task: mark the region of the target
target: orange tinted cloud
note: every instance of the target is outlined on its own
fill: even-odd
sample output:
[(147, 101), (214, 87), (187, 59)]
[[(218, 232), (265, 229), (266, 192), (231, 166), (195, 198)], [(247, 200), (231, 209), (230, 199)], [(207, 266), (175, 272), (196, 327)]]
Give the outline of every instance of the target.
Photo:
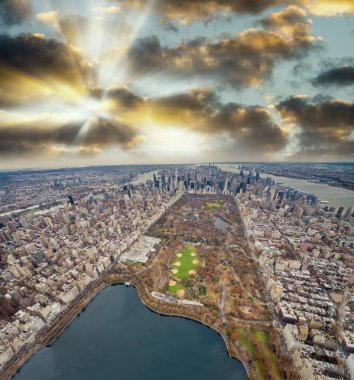
[(250, 106), (233, 103), (222, 104), (215, 92), (210, 89), (198, 89), (185, 93), (155, 98), (140, 98), (125, 87), (109, 92), (106, 99), (116, 105), (115, 112), (123, 117), (123, 119), (137, 124), (149, 121), (156, 125), (180, 128), (206, 135), (221, 135), (225, 134), (235, 141), (241, 143), (250, 148), (257, 146), (260, 151), (267, 152), (279, 151), (284, 148), (287, 142), (286, 134), (273, 120), (272, 116), (268, 110), (260, 106)]
[[(253, 14), (257, 14), (271, 7), (282, 5), (299, 3), (297, 0), (211, 0), (157, 0), (154, 4), (154, 10), (161, 16), (164, 21), (176, 21), (184, 25), (195, 21), (211, 19), (221, 13), (232, 13)], [(146, 7), (148, 3), (144, 0), (123, 0), (118, 2), (120, 2), (129, 7), (140, 9)]]
[[(19, 103), (21, 99), (26, 99), (27, 96), (37, 98), (49, 96), (55, 94), (65, 99), (75, 101), (76, 97), (86, 94), (88, 89), (95, 81), (95, 72), (94, 68), (88, 61), (84, 59), (80, 52), (68, 45), (53, 39), (47, 39), (37, 35), (29, 34), (24, 34), (14, 37), (5, 34), (0, 36), (0, 63), (1, 61), (0, 79), (3, 91), (0, 95), (0, 103), (11, 103), (11, 97), (13, 97), (14, 104)], [(16, 95), (18, 98), (16, 102)]]
[(338, 15), (354, 15), (354, 0), (308, 0), (303, 3), (309, 11), (313, 14), (320, 16), (326, 16), (328, 17)]
[[(329, 16), (347, 14), (354, 14), (354, 5), (353, 0), (249, 0), (251, 1), (243, 0), (157, 0), (154, 4), (154, 10), (161, 18), (165, 22), (177, 22), (183, 25), (202, 20), (209, 20), (221, 14), (259, 14), (268, 9), (278, 6), (296, 5), (305, 7), (310, 13), (321, 16)], [(119, 3), (123, 3), (124, 6), (142, 10), (149, 4), (144, 0), (120, 0)]]
[(213, 41), (206, 38), (198, 38), (169, 47), (163, 47), (156, 36), (139, 39), (130, 49), (128, 55), (132, 77), (143, 76), (151, 72), (165, 71), (227, 83), (237, 87), (244, 86), (260, 85), (270, 77), (277, 62), (303, 56), (320, 44), (320, 39), (311, 35), (311, 24), (304, 11), (296, 7), (290, 7), (259, 22), (267, 30), (253, 29), (247, 29), (238, 35), (218, 41)]

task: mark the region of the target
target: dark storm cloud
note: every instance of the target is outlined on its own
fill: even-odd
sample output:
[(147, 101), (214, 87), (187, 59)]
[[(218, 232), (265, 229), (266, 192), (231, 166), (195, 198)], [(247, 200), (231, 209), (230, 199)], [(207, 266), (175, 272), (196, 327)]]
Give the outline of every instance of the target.
[(0, 0), (0, 20), (6, 25), (10, 26), (22, 23), (22, 22), (30, 19), (32, 14), (32, 6), (31, 1), (27, 0)]
[[(84, 82), (87, 83), (93, 80), (94, 76), (94, 72), (92, 66), (83, 58), (79, 52), (68, 45), (53, 39), (41, 38), (35, 35), (25, 34), (13, 37), (3, 33), (0, 37), (0, 63), (8, 67), (40, 79), (49, 76), (53, 79), (59, 79), (75, 85), (80, 85)], [(2, 77), (8, 75), (0, 71), (0, 80), (7, 79)]]
[(312, 83), (317, 86), (349, 86), (354, 84), (354, 66), (341, 66), (339, 67), (335, 67), (331, 69), (325, 71), (320, 74), (312, 80)]
[(161, 47), (160, 40), (155, 36), (140, 39), (129, 49), (128, 56), (132, 75), (141, 76), (151, 72), (165, 71), (178, 74), (226, 83), (237, 87), (261, 84), (270, 77), (277, 62), (302, 57), (319, 46), (318, 40), (311, 36), (311, 23), (306, 17), (305, 12), (296, 7), (290, 7), (273, 15), (275, 16), (259, 21), (266, 26), (268, 30), (247, 29), (238, 35), (217, 41), (213, 41), (205, 37), (201, 37), (169, 47)]
[(299, 156), (333, 155), (340, 156), (353, 155), (354, 151), (354, 142), (351, 137), (354, 131), (354, 103), (322, 96), (311, 99), (303, 96), (294, 96), (280, 102), (276, 107), (282, 117), (284, 122), (296, 124), (299, 129), (298, 136), (300, 147)]

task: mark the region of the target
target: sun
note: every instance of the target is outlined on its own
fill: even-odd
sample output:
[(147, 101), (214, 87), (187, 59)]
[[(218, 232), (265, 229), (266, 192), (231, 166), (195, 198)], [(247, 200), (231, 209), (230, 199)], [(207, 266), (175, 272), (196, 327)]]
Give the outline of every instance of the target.
[(88, 120), (95, 117), (98, 118), (108, 118), (109, 116), (107, 109), (104, 102), (100, 99), (90, 97), (82, 100), (77, 106), (77, 111), (84, 120)]

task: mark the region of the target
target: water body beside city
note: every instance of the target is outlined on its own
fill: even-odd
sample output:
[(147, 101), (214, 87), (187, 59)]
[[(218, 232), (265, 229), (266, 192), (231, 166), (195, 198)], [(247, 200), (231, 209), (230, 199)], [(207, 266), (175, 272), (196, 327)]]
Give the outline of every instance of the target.
[[(316, 195), (322, 201), (326, 201), (328, 205), (336, 208), (341, 207), (347, 208), (354, 206), (354, 191), (332, 186), (322, 183), (316, 183), (304, 180), (305, 179), (291, 178), (283, 177), (271, 174), (262, 173), (262, 176), (267, 176), (271, 177), (278, 183), (282, 183), (295, 189), (302, 192)], [(324, 203), (323, 206), (327, 206)]]
[[(354, 207), (354, 191), (346, 189), (330, 186), (326, 184), (316, 183), (305, 180), (278, 176), (272, 174), (262, 173), (261, 176), (264, 177), (270, 176), (278, 183), (282, 183), (287, 186), (292, 187), (298, 191), (316, 195), (321, 201), (329, 202), (322, 204), (323, 207), (327, 205), (337, 208), (342, 207), (346, 208), (350, 207)], [(153, 175), (159, 173), (156, 171), (151, 171), (140, 175), (131, 183), (135, 185), (143, 183), (147, 180), (153, 180)], [(228, 171), (235, 173), (239, 172), (238, 167), (228, 164), (216, 164), (221, 170)]]
[(237, 360), (229, 358), (223, 339), (213, 330), (199, 323), (182, 318), (163, 316), (152, 312), (144, 306), (134, 288), (121, 286), (109, 286), (99, 293), (87, 307), (54, 342), (52, 346), (44, 348), (35, 353), (14, 377), (14, 380), (111, 380), (115, 379), (124, 380), (163, 380), (167, 379), (172, 380), (245, 380), (247, 376), (244, 366)]
[[(352, 207), (354, 206), (354, 192), (350, 190), (336, 187), (330, 186), (326, 184), (316, 183), (301, 179), (290, 178), (262, 173), (262, 176), (269, 176), (273, 178), (277, 183), (282, 183), (295, 189), (299, 191), (316, 195), (320, 200), (328, 202), (327, 205), (337, 208), (341, 206), (345, 208)], [(327, 204), (323, 204), (324, 207)]]
[[(262, 173), (261, 176), (263, 178), (268, 176), (274, 179), (278, 183), (282, 183), (287, 186), (291, 187), (301, 192), (303, 192), (316, 195), (320, 200), (328, 202), (322, 206), (328, 205), (337, 208), (342, 206), (343, 208), (354, 207), (354, 191), (346, 189), (330, 186), (326, 184), (315, 183), (302, 179), (291, 178), (273, 175), (273, 174)], [(229, 164), (218, 164), (217, 166), (222, 170), (237, 173), (240, 171), (237, 166)]]
[(130, 184), (135, 185), (144, 184), (149, 180), (153, 180), (154, 176), (154, 174), (157, 175), (158, 171), (154, 170), (155, 171), (151, 171), (141, 174), (139, 174), (136, 179), (130, 182)]

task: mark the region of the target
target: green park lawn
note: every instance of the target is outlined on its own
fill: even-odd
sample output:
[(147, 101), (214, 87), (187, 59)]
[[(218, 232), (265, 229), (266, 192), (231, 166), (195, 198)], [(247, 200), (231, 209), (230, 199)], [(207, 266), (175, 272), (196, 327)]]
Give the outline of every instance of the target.
[[(175, 260), (173, 262), (173, 267), (177, 269), (178, 271), (179, 272), (174, 275), (177, 279), (183, 280), (181, 279), (188, 279), (190, 276), (189, 271), (195, 269), (200, 265), (198, 264), (194, 264), (193, 261), (194, 260), (198, 259), (197, 255), (193, 256), (191, 254), (196, 252), (195, 248), (192, 246), (187, 246), (181, 251), (177, 253), (179, 253), (183, 255), (180, 257), (176, 256)], [(179, 267), (176, 263), (177, 263), (180, 262), (180, 263)]]
[[(196, 254), (196, 250), (194, 246), (190, 245), (183, 247), (185, 248), (177, 253), (175, 258), (172, 263), (172, 268), (178, 270), (178, 272), (172, 275), (177, 281), (176, 285), (172, 286), (168, 286), (168, 291), (172, 293), (176, 293), (179, 289), (184, 289), (184, 285), (181, 281), (184, 279), (189, 279), (190, 277), (189, 271), (195, 270), (199, 267), (200, 263), (193, 263), (193, 260), (199, 260), (197, 255), (191, 255)], [(180, 258), (177, 254), (181, 254)], [(180, 265), (177, 264), (180, 263)]]
[(179, 290), (184, 289), (184, 286), (182, 282), (177, 282), (176, 285), (172, 286), (169, 286), (168, 284), (168, 290), (170, 293), (174, 293), (174, 294)]
[(211, 209), (216, 208), (220, 208), (222, 205), (219, 203), (208, 202), (207, 205), (208, 208)]

